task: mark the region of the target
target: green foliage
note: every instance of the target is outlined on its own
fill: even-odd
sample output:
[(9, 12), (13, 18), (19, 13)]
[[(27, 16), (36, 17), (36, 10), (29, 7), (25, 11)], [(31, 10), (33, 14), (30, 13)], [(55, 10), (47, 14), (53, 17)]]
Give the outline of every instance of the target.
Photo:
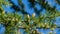
[[(27, 0), (29, 1), (31, 6), (29, 7), (33, 8), (35, 13), (31, 14), (33, 15), (31, 16), (26, 12), (24, 8), (26, 8), (23, 6), (25, 6), (22, 2), (22, 0), (18, 0), (18, 4), (22, 7), (18, 8), (19, 7), (15, 5), (12, 1), (4, 0), (0, 0), (0, 23), (4, 25), (5, 27), (5, 34), (20, 34), (19, 31), (20, 28), (23, 28), (27, 34), (42, 34), (40, 33), (35, 29), (49, 29), (53, 31), (55, 28), (59, 28), (58, 27), (55, 23), (55, 18), (59, 16), (60, 16), (60, 12), (57, 11), (55, 7), (51, 7), (48, 3), (49, 2), (45, 2), (45, 0)], [(8, 5), (9, 3), (11, 6), (15, 11), (14, 13), (6, 13), (3, 8), (2, 5), (6, 5), (4, 6)], [(36, 6), (35, 8), (36, 3), (38, 3), (40, 7), (41, 4), (41, 9), (39, 10), (37, 10)], [(44, 15), (40, 12), (44, 9), (46, 10), (46, 13)], [(22, 11), (20, 12), (24, 15), (22, 16), (16, 12), (20, 11)], [(38, 14), (38, 17), (36, 17), (36, 14)], [(52, 33), (51, 31), (50, 34)], [(48, 6), (48, 7), (47, 8), (47, 6)], [(24, 16), (24, 17), (23, 18), (23, 16)]]

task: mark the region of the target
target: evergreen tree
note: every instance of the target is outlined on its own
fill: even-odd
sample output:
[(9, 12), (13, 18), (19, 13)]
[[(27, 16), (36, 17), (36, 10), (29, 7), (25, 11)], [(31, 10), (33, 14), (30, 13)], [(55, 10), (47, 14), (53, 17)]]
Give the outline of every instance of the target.
[[(24, 29), (26, 33), (27, 34), (38, 34), (36, 33), (40, 34), (42, 33), (40, 33), (35, 29), (42, 29), (40, 28), (47, 29), (51, 29), (52, 31), (56, 28), (60, 28), (60, 27), (58, 27), (55, 23), (56, 20), (54, 19), (59, 16), (60, 16), (60, 12), (56, 9), (56, 6), (52, 7), (50, 6), (52, 5), (48, 4), (48, 1), (44, 0), (26, 0), (30, 3), (29, 4), (28, 6), (31, 8), (33, 8), (35, 13), (34, 12), (31, 16), (30, 14), (26, 12), (24, 8), (25, 8), (25, 6), (22, 1), (23, 0), (17, 0), (19, 5), (20, 6), (15, 5), (11, 0), (0, 0), (0, 23), (4, 25), (5, 29), (5, 34), (21, 34), (19, 31), (20, 28)], [(6, 12), (3, 7), (3, 4), (5, 6), (10, 5), (11, 7), (9, 8), (13, 8), (15, 10), (14, 13), (6, 13)], [(41, 5), (41, 9), (38, 10), (35, 6), (37, 3), (40, 7)], [(46, 13), (44, 14), (42, 14), (43, 9), (47, 10), (46, 11)], [(54, 0), (59, 4), (60, 4), (60, 1), (58, 0)], [(18, 13), (19, 11), (24, 15), (22, 16), (19, 14)], [(38, 16), (36, 18), (36, 13)], [(24, 16), (24, 17), (23, 18), (23, 16)], [(24, 32), (24, 34), (25, 34), (25, 33)]]

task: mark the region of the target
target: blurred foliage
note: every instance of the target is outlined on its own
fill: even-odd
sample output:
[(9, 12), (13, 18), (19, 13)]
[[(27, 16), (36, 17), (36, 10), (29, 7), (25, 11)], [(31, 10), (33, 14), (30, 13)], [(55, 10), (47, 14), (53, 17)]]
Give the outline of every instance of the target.
[[(59, 13), (55, 6), (53, 7), (52, 8), (50, 4), (48, 4), (48, 1), (44, 0), (28, 0), (29, 4), (30, 2), (29, 7), (32, 8), (33, 8), (35, 13), (34, 13), (31, 15), (25, 11), (25, 6), (22, 1), (23, 0), (18, 0), (18, 2), (19, 6), (15, 5), (11, 0), (0, 0), (0, 23), (4, 25), (5, 29), (5, 34), (21, 34), (19, 30), (20, 28), (24, 29), (25, 33), (23, 34), (42, 34), (40, 31), (39, 33), (37, 29), (50, 29), (52, 31), (48, 33), (51, 34), (52, 34), (52, 32), (55, 28), (59, 28), (58, 27), (55, 23), (56, 22), (55, 18), (59, 16), (60, 16), (60, 11)], [(4, 6), (10, 5), (12, 9), (13, 8), (15, 11), (14, 13), (7, 13), (5, 12), (3, 7), (2, 6), (2, 5), (6, 5)], [(38, 5), (41, 6), (41, 9), (38, 10), (35, 6), (36, 4), (40, 4)], [(44, 8), (46, 11), (46, 13), (44, 15), (41, 13)], [(24, 15), (22, 16), (16, 12), (20, 12), (19, 11)], [(59, 0), (56, 0), (58, 4), (59, 4)], [(38, 16), (36, 18), (36, 13)]]

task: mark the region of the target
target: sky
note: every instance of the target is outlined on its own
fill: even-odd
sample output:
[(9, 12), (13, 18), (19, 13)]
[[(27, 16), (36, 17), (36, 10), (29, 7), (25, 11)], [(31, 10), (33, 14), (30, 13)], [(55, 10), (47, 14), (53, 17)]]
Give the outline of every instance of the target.
[[(32, 15), (34, 13), (34, 9), (32, 8), (31, 10), (28, 5), (29, 3), (28, 4), (27, 0), (22, 0), (22, 1), (26, 8), (25, 9), (28, 13)], [(56, 6), (56, 8), (59, 12), (60, 10), (60, 5), (59, 5), (55, 2), (53, 1), (55, 0), (45, 0), (49, 2), (48, 3), (52, 6)], [(7, 7), (3, 6), (5, 11), (10, 12), (14, 11), (15, 10), (11, 9), (9, 5)], [(50, 30), (46, 30), (40, 29), (37, 31), (41, 32), (45, 32), (43, 33), (46, 34), (48, 32), (50, 32)], [(3, 28), (1, 24), (0, 25), (0, 34), (2, 34), (2, 32), (4, 32), (5, 28), (4, 30), (4, 26)], [(60, 25), (60, 17), (57, 17), (56, 20), (56, 24), (59, 25)], [(57, 34), (60, 34), (60, 31), (58, 31), (59, 29), (58, 28), (54, 30), (56, 31), (54, 32), (57, 32)], [(19, 6), (17, 2), (17, 0), (12, 0), (15, 4)], [(39, 11), (40, 7), (40, 6), (37, 4), (36, 6)], [(44, 9), (42, 13), (44, 14), (46, 10)], [(25, 30), (21, 29), (20, 30), (22, 33), (23, 34), (23, 31)]]

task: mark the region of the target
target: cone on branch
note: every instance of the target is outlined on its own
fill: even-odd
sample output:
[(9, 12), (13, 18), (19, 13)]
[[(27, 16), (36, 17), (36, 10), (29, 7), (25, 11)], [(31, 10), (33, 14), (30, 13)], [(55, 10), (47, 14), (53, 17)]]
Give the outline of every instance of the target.
[(34, 12), (32, 15), (33, 19), (36, 15)]
[(2, 15), (6, 14), (5, 13), (5, 11), (2, 11)]
[(27, 18), (30, 19), (30, 17), (31, 16), (27, 15)]
[(27, 15), (27, 21), (30, 22), (30, 17), (31, 16)]
[(47, 23), (45, 23), (45, 28), (50, 28), (49, 24)]

